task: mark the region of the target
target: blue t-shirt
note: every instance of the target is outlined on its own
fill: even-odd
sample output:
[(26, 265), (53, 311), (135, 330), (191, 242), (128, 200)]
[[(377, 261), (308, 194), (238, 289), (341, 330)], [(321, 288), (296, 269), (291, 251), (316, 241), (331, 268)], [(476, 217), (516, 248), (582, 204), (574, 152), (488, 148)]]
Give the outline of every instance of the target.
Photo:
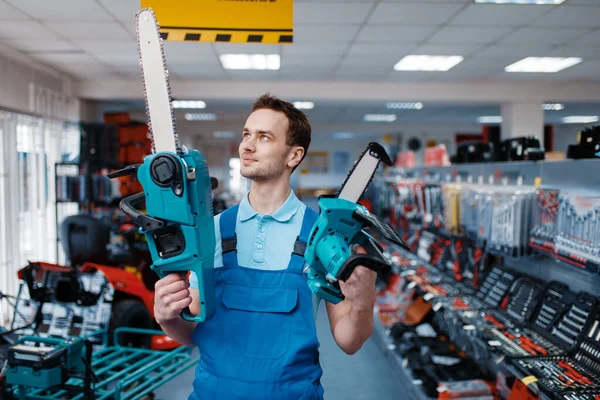
[[(239, 206), (236, 224), (237, 252), (238, 264), (243, 267), (265, 270), (282, 270), (287, 268), (290, 261), (295, 241), (300, 231), (307, 206), (300, 201), (292, 190), (289, 196), (279, 209), (270, 215), (260, 215), (250, 205), (247, 192)], [(216, 242), (214, 264), (215, 268), (223, 267), (223, 263), (219, 213), (214, 218)], [(316, 319), (320, 298), (313, 294), (313, 314)], [(195, 274), (190, 275), (190, 287), (198, 289), (198, 283)]]

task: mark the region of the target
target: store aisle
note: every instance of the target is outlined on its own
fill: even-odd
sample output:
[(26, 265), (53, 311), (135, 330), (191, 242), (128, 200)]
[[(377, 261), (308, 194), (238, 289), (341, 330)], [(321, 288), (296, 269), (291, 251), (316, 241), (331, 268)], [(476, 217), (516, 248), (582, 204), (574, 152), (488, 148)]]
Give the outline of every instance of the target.
[[(322, 302), (317, 319), (317, 329), (321, 345), (321, 361), (324, 371), (322, 382), (325, 392), (325, 400), (370, 400), (374, 399), (383, 400), (403, 400), (403, 392), (373, 338), (369, 339), (360, 351), (351, 356), (345, 354), (336, 345), (330, 332), (325, 306)], [(156, 391), (156, 400), (186, 399), (191, 390), (194, 373), (193, 368), (178, 377)]]

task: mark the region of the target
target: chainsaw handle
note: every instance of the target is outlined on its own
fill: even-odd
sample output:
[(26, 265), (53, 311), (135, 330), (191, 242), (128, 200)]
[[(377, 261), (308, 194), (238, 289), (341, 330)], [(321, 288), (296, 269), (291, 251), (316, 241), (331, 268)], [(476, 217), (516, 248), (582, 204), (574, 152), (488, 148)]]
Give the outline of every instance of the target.
[(119, 206), (123, 212), (129, 216), (145, 231), (150, 231), (155, 230), (164, 226), (164, 222), (158, 219), (151, 217), (146, 214), (139, 212), (135, 207), (135, 205), (140, 203), (145, 200), (145, 192), (140, 192), (122, 199)]
[(363, 246), (367, 252), (367, 254), (353, 254), (347, 259), (346, 264), (339, 277), (337, 278), (340, 280), (345, 281), (349, 278), (356, 267), (361, 266), (368, 268), (377, 273), (386, 274), (391, 271), (391, 264), (387, 260), (383, 254), (380, 246), (371, 236), (361, 231), (358, 236), (359, 241), (355, 243)]

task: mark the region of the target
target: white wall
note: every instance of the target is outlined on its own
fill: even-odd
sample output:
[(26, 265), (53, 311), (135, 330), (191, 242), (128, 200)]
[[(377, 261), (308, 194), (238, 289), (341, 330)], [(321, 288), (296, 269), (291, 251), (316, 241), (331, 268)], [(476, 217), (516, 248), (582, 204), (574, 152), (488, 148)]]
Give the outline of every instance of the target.
[(55, 74), (49, 68), (44, 71), (45, 67), (28, 63), (25, 60), (17, 61), (0, 54), (0, 108), (5, 108), (16, 111), (27, 112), (31, 112), (30, 107), (30, 84), (33, 83), (56, 92), (62, 93), (64, 88), (68, 82), (68, 78)]

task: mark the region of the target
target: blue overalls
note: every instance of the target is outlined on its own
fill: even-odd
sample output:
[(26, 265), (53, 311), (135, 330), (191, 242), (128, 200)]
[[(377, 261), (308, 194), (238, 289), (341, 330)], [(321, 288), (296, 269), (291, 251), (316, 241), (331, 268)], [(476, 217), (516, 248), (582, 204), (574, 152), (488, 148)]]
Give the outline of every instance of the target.
[[(319, 400), (323, 398), (323, 389), (319, 382), (322, 372), (319, 362), (318, 341), (312, 308), (312, 295), (302, 271), (304, 264), (303, 252), (294, 251), (286, 270), (261, 270), (239, 266), (237, 260), (235, 231), (238, 205), (221, 213), (220, 225), (223, 247), (223, 267), (215, 268), (215, 280), (216, 312), (213, 318), (203, 323), (199, 323), (194, 333), (194, 341), (199, 347), (201, 358), (196, 370), (194, 389), (188, 400), (240, 400)], [(296, 244), (307, 242), (308, 236), (318, 215), (307, 207)]]

